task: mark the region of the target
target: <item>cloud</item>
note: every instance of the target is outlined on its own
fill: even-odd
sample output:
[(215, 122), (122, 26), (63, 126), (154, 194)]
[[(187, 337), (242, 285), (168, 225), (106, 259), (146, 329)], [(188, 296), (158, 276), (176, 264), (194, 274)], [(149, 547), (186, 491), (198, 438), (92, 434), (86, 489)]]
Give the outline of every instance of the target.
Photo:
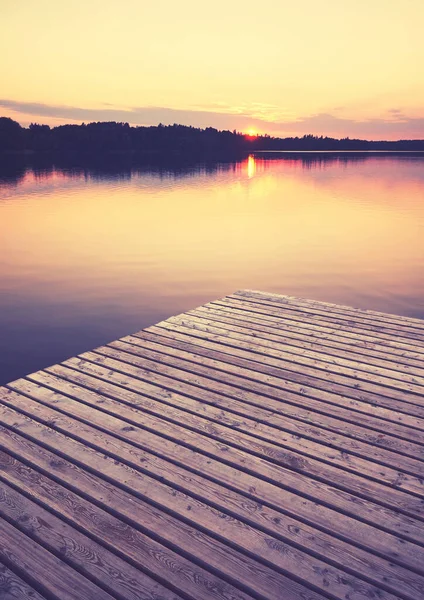
[(102, 108), (87, 108), (51, 105), (41, 103), (19, 102), (0, 98), (0, 107), (24, 115), (36, 117), (45, 121), (53, 118), (78, 122), (109, 121), (127, 122), (133, 125), (151, 125), (176, 123), (201, 127), (213, 126), (219, 129), (235, 129), (243, 131), (252, 127), (272, 135), (302, 135), (306, 134), (325, 135), (337, 137), (355, 137), (373, 139), (424, 139), (424, 118), (406, 117), (398, 107), (388, 111), (389, 117), (360, 120), (341, 117), (328, 113), (320, 113), (299, 118), (295, 120), (274, 120), (265, 118), (265, 110), (261, 110), (258, 117), (257, 106), (248, 107), (219, 110), (186, 110), (151, 106), (143, 107), (117, 108), (104, 103)]
[(213, 126), (222, 129), (244, 128), (252, 125), (252, 118), (246, 114), (198, 110), (185, 110), (162, 107), (132, 107), (127, 109), (117, 108), (85, 108), (66, 106), (59, 106), (36, 103), (18, 102), (10, 100), (0, 99), (0, 106), (19, 113), (40, 117), (68, 119), (79, 122), (106, 121), (128, 122), (133, 125), (157, 125), (158, 123), (169, 124), (177, 123), (202, 127)]

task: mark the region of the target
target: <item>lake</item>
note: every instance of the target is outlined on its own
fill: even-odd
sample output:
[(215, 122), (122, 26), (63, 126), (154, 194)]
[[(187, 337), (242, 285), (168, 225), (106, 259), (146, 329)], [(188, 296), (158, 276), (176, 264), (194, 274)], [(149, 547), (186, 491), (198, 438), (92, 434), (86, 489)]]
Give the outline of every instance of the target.
[(184, 167), (115, 170), (65, 169), (20, 169), (0, 172), (0, 383), (4, 383), (143, 328), (161, 320), (243, 288), (256, 289), (316, 299), (410, 316), (424, 318), (424, 156), (383, 154), (369, 155), (257, 154), (241, 161)]

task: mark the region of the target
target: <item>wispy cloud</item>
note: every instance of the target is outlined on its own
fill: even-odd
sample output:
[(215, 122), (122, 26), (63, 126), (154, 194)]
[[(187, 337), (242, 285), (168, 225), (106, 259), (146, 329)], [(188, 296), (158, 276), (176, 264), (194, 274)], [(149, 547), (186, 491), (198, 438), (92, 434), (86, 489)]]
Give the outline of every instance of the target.
[[(50, 105), (41, 103), (21, 102), (0, 98), (0, 107), (19, 114), (37, 118), (45, 122), (51, 119), (65, 119), (76, 122), (109, 121), (128, 122), (133, 125), (151, 125), (176, 123), (201, 127), (213, 126), (219, 129), (242, 130), (253, 127), (273, 135), (301, 135), (310, 133), (318, 135), (326, 135), (338, 137), (366, 137), (372, 139), (424, 139), (424, 118), (408, 117), (398, 107), (388, 111), (387, 118), (379, 118), (359, 120), (339, 116), (329, 113), (322, 113), (306, 116), (293, 120), (272, 119), (276, 107), (263, 105), (248, 107), (234, 107), (211, 105), (216, 110), (187, 110), (153, 106), (122, 108), (103, 103), (102, 108), (90, 108)], [(267, 117), (267, 107), (269, 112)]]
[(60, 106), (37, 103), (18, 102), (11, 100), (0, 99), (0, 106), (18, 113), (40, 117), (68, 119), (81, 122), (100, 121), (109, 121), (128, 122), (133, 125), (156, 125), (160, 122), (164, 124), (171, 124), (176, 123), (203, 127), (212, 126), (220, 128), (243, 128), (252, 124), (252, 118), (248, 114), (201, 110), (185, 110), (154, 106), (122, 108), (86, 108), (67, 106)]

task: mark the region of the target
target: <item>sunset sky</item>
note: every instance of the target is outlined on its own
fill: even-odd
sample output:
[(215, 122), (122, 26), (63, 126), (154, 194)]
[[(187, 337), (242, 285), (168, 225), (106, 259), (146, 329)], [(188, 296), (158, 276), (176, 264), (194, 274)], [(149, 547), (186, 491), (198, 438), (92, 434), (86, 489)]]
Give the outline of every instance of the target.
[(339, 0), (265, 1), (217, 0), (210, 2), (195, 0), (72, 0), (0, 0), (0, 115), (11, 117), (24, 125), (34, 122), (55, 124), (104, 120), (124, 121), (134, 125), (179, 123), (280, 135), (302, 135), (306, 133), (374, 139), (424, 138), (424, 37), (424, 0)]

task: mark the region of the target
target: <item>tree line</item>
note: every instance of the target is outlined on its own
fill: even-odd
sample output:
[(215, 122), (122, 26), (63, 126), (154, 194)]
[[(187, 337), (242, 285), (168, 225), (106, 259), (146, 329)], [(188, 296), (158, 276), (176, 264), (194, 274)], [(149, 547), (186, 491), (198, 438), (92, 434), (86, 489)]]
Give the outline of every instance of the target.
[(27, 128), (21, 126), (18, 122), (6, 117), (0, 117), (0, 153), (15, 155), (40, 156), (53, 159), (58, 158), (77, 157), (81, 160), (92, 157), (115, 157), (119, 156), (146, 159), (164, 156), (199, 158), (237, 157), (249, 152), (265, 150), (278, 151), (344, 151), (348, 150), (363, 151), (381, 150), (404, 151), (424, 151), (424, 140), (372, 141), (346, 138), (342, 139), (321, 136), (307, 135), (300, 137), (277, 138), (266, 135), (250, 136), (237, 131), (219, 130), (209, 127), (203, 129), (183, 125), (131, 126), (127, 123), (107, 122), (97, 122), (79, 125), (72, 124), (53, 127), (33, 123)]

